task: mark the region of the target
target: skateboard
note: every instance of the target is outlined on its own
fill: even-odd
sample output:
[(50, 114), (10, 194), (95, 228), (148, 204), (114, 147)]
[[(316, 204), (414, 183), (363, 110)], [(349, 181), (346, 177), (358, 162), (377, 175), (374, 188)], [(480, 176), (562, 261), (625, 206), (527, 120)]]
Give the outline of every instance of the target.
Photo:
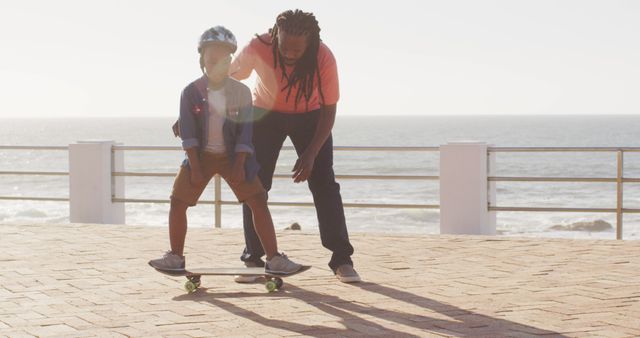
[(283, 282), (282, 278), (292, 276), (305, 271), (311, 268), (311, 266), (302, 266), (301, 270), (288, 274), (272, 274), (266, 273), (264, 268), (258, 267), (230, 268), (196, 268), (187, 270), (173, 271), (157, 269), (157, 271), (170, 276), (185, 276), (187, 280), (184, 285), (185, 290), (189, 293), (196, 291), (201, 284), (201, 276), (223, 276), (227, 275), (232, 276), (238, 275), (247, 276), (264, 277), (265, 281), (265, 287), (269, 293), (283, 288)]

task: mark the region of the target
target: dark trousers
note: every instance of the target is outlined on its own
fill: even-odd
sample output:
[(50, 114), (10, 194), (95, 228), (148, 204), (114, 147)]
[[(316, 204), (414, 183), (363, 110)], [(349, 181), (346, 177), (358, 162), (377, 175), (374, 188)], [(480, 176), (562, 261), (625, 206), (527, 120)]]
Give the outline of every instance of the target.
[[(353, 248), (349, 241), (339, 184), (335, 180), (333, 168), (333, 149), (332, 138), (330, 135), (316, 157), (311, 175), (308, 180), (308, 185), (313, 197), (317, 215), (322, 245), (333, 252), (328, 266), (334, 271), (342, 264), (353, 264), (350, 257), (353, 253)], [(290, 138), (298, 155), (301, 155), (311, 142), (316, 131), (320, 110), (310, 112), (302, 114), (288, 114), (263, 110), (256, 108), (256, 116), (258, 120), (254, 122), (253, 144), (260, 167), (258, 175), (267, 191), (271, 189), (273, 176), (279, 153), (287, 136)], [(243, 222), (246, 247), (241, 257), (242, 261), (259, 263), (264, 251), (255, 231), (250, 208), (245, 204), (243, 208)]]

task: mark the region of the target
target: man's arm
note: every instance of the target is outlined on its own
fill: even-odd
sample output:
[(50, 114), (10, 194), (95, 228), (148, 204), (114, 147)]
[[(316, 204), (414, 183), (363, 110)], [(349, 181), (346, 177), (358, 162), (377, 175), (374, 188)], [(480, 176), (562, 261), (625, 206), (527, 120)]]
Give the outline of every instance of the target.
[(255, 52), (252, 50), (251, 43), (243, 48), (239, 54), (235, 57), (229, 69), (229, 75), (235, 79), (239, 81), (247, 79), (251, 74), (255, 66)]
[(314, 136), (310, 144), (297, 161), (293, 169), (293, 173), (292, 177), (295, 183), (303, 182), (307, 180), (310, 176), (318, 153), (330, 135), (334, 124), (337, 108), (337, 104), (332, 104), (334, 105), (321, 106), (321, 110), (320, 115)]

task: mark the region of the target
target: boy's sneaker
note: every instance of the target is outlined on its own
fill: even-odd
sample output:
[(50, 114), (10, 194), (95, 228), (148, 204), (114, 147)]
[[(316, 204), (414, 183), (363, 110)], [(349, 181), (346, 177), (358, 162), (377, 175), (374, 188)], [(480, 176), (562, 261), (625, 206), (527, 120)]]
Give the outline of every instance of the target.
[[(252, 283), (257, 282), (258, 279), (262, 277), (258, 276), (249, 276), (237, 275), (234, 277), (234, 281), (238, 283)], [(255, 262), (248, 261), (244, 263), (246, 267), (262, 267), (265, 265), (264, 264), (261, 259), (259, 263)]]
[(162, 258), (151, 260), (148, 262), (150, 266), (159, 270), (170, 271), (181, 271), (185, 269), (185, 260), (184, 256), (180, 256), (175, 254), (170, 251), (167, 251)]
[(265, 272), (271, 274), (277, 274), (284, 275), (293, 273), (301, 269), (302, 265), (289, 260), (285, 254), (277, 254), (266, 262), (265, 268)]
[(336, 269), (335, 274), (341, 282), (347, 283), (351, 283), (360, 282), (361, 280), (360, 276), (358, 274), (354, 269), (352, 265), (348, 264), (345, 264), (341, 265)]

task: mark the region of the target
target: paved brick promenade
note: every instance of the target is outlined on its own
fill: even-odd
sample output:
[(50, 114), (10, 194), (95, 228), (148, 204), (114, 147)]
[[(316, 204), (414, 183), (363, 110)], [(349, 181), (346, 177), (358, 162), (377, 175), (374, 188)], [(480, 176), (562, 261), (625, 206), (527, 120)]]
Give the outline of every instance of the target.
[[(184, 279), (161, 275), (147, 266), (147, 260), (160, 255), (168, 244), (167, 229), (116, 225), (0, 225), (0, 336), (18, 337), (25, 336), (177, 336), (190, 337), (235, 336), (273, 337), (302, 335), (327, 337), (354, 336), (576, 336), (625, 337), (640, 336), (640, 241), (612, 241), (537, 239), (517, 239), (501, 237), (352, 234), (357, 269), (366, 282), (354, 285), (339, 283), (327, 268), (328, 252), (322, 248), (317, 234), (294, 231), (279, 231), (280, 247), (298, 261), (315, 265), (309, 272), (286, 279), (286, 290), (268, 294), (261, 284), (238, 285), (228, 277), (203, 277), (203, 287), (189, 296), (182, 289)], [(190, 229), (187, 240), (188, 266), (212, 265), (237, 266), (242, 234), (237, 230)]]

